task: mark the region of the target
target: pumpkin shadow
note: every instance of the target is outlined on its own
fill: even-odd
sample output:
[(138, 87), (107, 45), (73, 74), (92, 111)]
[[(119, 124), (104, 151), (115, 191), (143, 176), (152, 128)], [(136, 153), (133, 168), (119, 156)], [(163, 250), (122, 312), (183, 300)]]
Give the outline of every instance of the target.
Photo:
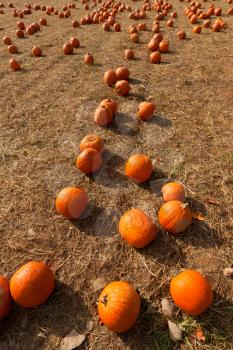
[(114, 123), (108, 128), (116, 134), (121, 135), (129, 135), (133, 136), (137, 134), (139, 131), (139, 127), (138, 120), (135, 118), (129, 117), (127, 114), (123, 113), (117, 113), (114, 119)]
[(130, 78), (129, 81), (129, 83), (133, 85), (138, 84), (142, 83), (141, 82), (141, 80), (134, 78)]
[(157, 169), (153, 170), (152, 174), (149, 180), (146, 182), (138, 186), (152, 193), (157, 197), (161, 197), (161, 189), (162, 187), (168, 180), (164, 172), (160, 169), (155, 168)]
[[(14, 304), (9, 316), (0, 323), (1, 330), (0, 345), (1, 350), (32, 349), (40, 350), (49, 348), (55, 348), (55, 341), (58, 347), (60, 340), (74, 329), (81, 334), (86, 334), (86, 323), (92, 318), (86, 306), (83, 299), (80, 294), (61, 282), (56, 281), (55, 289), (50, 298), (43, 304), (36, 309), (25, 309)], [(88, 344), (88, 340), (86, 339), (79, 349), (84, 350)], [(52, 344), (48, 343), (52, 340)]]
[(209, 248), (219, 248), (224, 242), (223, 237), (213, 228), (209, 226), (208, 221), (208, 213), (205, 205), (201, 202), (194, 198), (186, 197), (186, 201), (189, 202), (189, 206), (192, 212), (197, 212), (201, 214), (206, 219), (200, 220), (193, 218), (192, 224), (189, 227), (183, 234), (177, 236), (177, 239), (182, 241), (194, 247)]
[(125, 159), (123, 158), (118, 154), (112, 152), (106, 149), (103, 155), (103, 165), (95, 181), (102, 184), (103, 186), (113, 188), (124, 187), (128, 187), (129, 185), (127, 177), (125, 176), (121, 170), (124, 166), (125, 162)]
[[(163, 350), (171, 350), (172, 344), (171, 340), (170, 340), (167, 328), (167, 322), (155, 308), (154, 308), (153, 312), (148, 312), (149, 308), (151, 305), (150, 301), (141, 296), (141, 308), (139, 316), (133, 328), (127, 332), (123, 334), (118, 335), (126, 347), (130, 350), (152, 350), (156, 349)], [(155, 344), (157, 345), (155, 348)]]
[(169, 128), (173, 126), (173, 125), (172, 121), (168, 118), (167, 117), (156, 114), (155, 114), (153, 118), (149, 121), (150, 124), (154, 124), (160, 126), (158, 127)]
[(95, 236), (104, 237), (114, 236), (117, 230), (117, 220), (120, 218), (115, 210), (110, 210), (107, 208), (97, 207), (94, 203), (90, 203), (86, 211), (83, 216), (76, 220), (70, 220), (71, 224), (78, 228), (82, 232), (86, 234)]

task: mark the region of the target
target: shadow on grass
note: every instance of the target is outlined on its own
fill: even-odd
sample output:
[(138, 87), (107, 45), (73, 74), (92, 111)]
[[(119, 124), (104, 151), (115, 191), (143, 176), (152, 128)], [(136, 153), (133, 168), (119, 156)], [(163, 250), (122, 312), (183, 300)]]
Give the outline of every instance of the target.
[[(33, 349), (41, 350), (46, 349), (55, 348), (55, 343), (58, 347), (61, 339), (73, 329), (80, 333), (85, 333), (86, 322), (90, 320), (90, 314), (81, 296), (71, 288), (64, 284), (59, 282), (56, 282), (55, 290), (50, 298), (42, 305), (35, 309), (25, 309), (14, 304), (9, 316), (0, 323), (1, 328), (0, 345), (1, 350), (10, 350)], [(86, 339), (84, 343), (79, 349), (83, 350), (87, 347), (88, 340)], [(52, 332), (53, 340), (49, 337)], [(48, 345), (49, 340), (54, 342)]]

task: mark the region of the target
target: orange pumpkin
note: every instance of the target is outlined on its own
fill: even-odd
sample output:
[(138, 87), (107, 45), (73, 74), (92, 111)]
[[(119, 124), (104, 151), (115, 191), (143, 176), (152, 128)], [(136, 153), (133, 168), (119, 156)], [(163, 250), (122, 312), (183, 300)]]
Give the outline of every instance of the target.
[(186, 37), (186, 32), (182, 30), (180, 30), (177, 34), (177, 35), (180, 40), (184, 40)]
[(168, 28), (169, 27), (173, 27), (174, 23), (172, 20), (168, 20), (167, 23)]
[(115, 84), (117, 81), (117, 76), (115, 71), (111, 69), (107, 71), (106, 71), (104, 75), (104, 81), (107, 85), (111, 86)]
[(79, 48), (80, 46), (80, 44), (79, 39), (78, 39), (74, 37), (72, 37), (72, 39), (71, 37), (69, 41), (70, 43), (73, 47), (74, 48)]
[(47, 26), (47, 22), (46, 18), (40, 18), (39, 23), (40, 25)]
[(158, 214), (158, 219), (161, 226), (170, 233), (173, 234), (177, 234), (182, 232), (185, 231), (192, 222), (192, 214), (188, 206), (188, 204), (177, 200), (173, 200), (167, 202), (160, 207)]
[(177, 275), (171, 280), (170, 287), (170, 292), (173, 300), (178, 307), (190, 315), (195, 316), (199, 315), (205, 311), (209, 307), (213, 300), (213, 293), (211, 288), (208, 282), (198, 271), (192, 270), (185, 270)]
[(156, 64), (161, 62), (161, 55), (159, 51), (154, 51), (156, 52), (152, 52), (150, 55), (150, 61), (152, 64)]
[(18, 50), (16, 46), (14, 45), (9, 45), (8, 48), (8, 52), (12, 54), (14, 54), (18, 53)]
[(11, 307), (11, 297), (10, 293), (9, 284), (8, 280), (3, 276), (0, 275), (0, 320), (4, 318), (8, 313)]
[(159, 43), (158, 40), (157, 40), (153, 38), (149, 41), (148, 45), (148, 49), (153, 52), (157, 51), (159, 47)]
[(202, 27), (199, 25), (195, 26), (194, 26), (192, 30), (192, 32), (200, 34), (202, 30)]
[(120, 32), (121, 31), (121, 27), (120, 23), (115, 23), (114, 25), (114, 29), (116, 32)]
[(102, 106), (111, 110), (112, 110), (113, 114), (114, 115), (117, 111), (118, 107), (118, 103), (117, 102), (112, 100), (113, 99), (107, 98), (109, 99), (105, 99), (101, 101), (100, 105), (102, 108)]
[(159, 50), (161, 53), (165, 53), (169, 51), (169, 44), (168, 40), (162, 39), (164, 40), (160, 41), (159, 46)]
[(126, 59), (130, 59), (129, 60), (134, 58), (134, 51), (131, 49), (126, 49), (124, 55)]
[(152, 219), (141, 210), (133, 208), (124, 213), (121, 217), (119, 223), (119, 230), (121, 237), (127, 241), (131, 245), (137, 248), (143, 248), (153, 241), (156, 237), (158, 232), (157, 228)]
[(15, 273), (12, 277), (10, 281), (10, 290), (13, 300), (18, 304), (26, 308), (36, 308), (41, 304), (45, 302), (52, 292), (54, 288), (55, 282), (54, 274), (51, 270), (45, 263), (37, 261), (31, 261), (24, 265), (19, 269)]
[(68, 42), (63, 45), (63, 50), (64, 54), (69, 55), (71, 55), (73, 52), (73, 47), (71, 43)]
[(55, 203), (57, 212), (65, 217), (69, 219), (78, 219), (85, 211), (87, 207), (88, 203), (88, 195), (83, 189), (75, 187), (68, 187), (63, 189), (57, 195)]
[(19, 38), (24, 38), (24, 31), (22, 30), (16, 30), (16, 36)]
[(151, 176), (153, 168), (151, 160), (149, 157), (143, 154), (133, 154), (128, 160), (126, 164), (125, 171), (126, 176), (130, 178), (135, 182), (140, 184), (148, 180)]
[(150, 102), (145, 102), (147, 101), (140, 103), (138, 107), (137, 114), (137, 115), (141, 120), (146, 121), (150, 120), (153, 117), (155, 109), (155, 104)]
[(216, 32), (220, 32), (221, 28), (221, 25), (219, 21), (215, 21), (217, 22), (214, 22), (212, 27), (212, 31)]
[(34, 46), (32, 49), (32, 55), (36, 57), (40, 57), (42, 54), (42, 50), (38, 47)]
[(161, 190), (164, 202), (172, 201), (173, 200), (177, 200), (183, 202), (184, 202), (185, 198), (185, 189), (183, 185), (177, 182), (169, 182), (163, 186)]
[(91, 134), (87, 135), (81, 140), (80, 145), (80, 151), (82, 151), (88, 148), (93, 148), (97, 151), (101, 153), (102, 152), (104, 148), (104, 144), (103, 141), (100, 136), (94, 134)]
[(92, 65), (94, 62), (94, 58), (92, 54), (88, 53), (84, 56), (84, 63), (88, 65)]
[(138, 33), (134, 33), (130, 35), (130, 37), (131, 41), (135, 43), (139, 43), (139, 37)]
[(130, 72), (128, 68), (126, 67), (118, 67), (116, 70), (117, 81), (118, 80), (129, 80), (130, 74)]
[(12, 44), (12, 41), (10, 37), (6, 36), (3, 38), (3, 42), (5, 45), (9, 45), (8, 46)]
[(133, 326), (136, 321), (140, 311), (140, 297), (132, 286), (128, 283), (124, 281), (114, 281), (106, 286), (102, 292), (99, 298), (98, 305), (98, 313), (101, 320), (111, 331), (118, 333), (122, 333), (127, 331)]
[(129, 93), (131, 88), (129, 83), (127, 82), (129, 81), (124, 80), (120, 80), (116, 83), (115, 87), (116, 87), (117, 94), (121, 96), (127, 96)]
[(111, 109), (103, 105), (97, 108), (94, 115), (94, 120), (96, 124), (103, 127), (104, 126), (110, 125), (113, 121), (113, 113)]
[(82, 172), (86, 174), (89, 174), (97, 172), (100, 168), (102, 164), (102, 158), (100, 154), (96, 149), (91, 148), (87, 148), (83, 150), (77, 158), (76, 163), (77, 168)]
[(14, 71), (17, 71), (21, 69), (20, 63), (15, 59), (11, 59), (9, 60), (9, 64), (10, 68)]
[(73, 20), (75, 21), (72, 21), (72, 25), (74, 28), (78, 28), (80, 25), (78, 21), (77, 20)]

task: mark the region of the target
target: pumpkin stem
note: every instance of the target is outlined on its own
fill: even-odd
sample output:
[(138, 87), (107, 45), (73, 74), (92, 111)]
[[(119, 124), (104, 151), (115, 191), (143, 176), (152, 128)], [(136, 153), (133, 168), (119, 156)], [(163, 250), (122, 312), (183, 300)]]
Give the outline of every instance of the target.
[(189, 203), (184, 203), (180, 206), (184, 209), (187, 208), (189, 205)]
[(108, 301), (107, 294), (103, 296), (101, 300), (101, 302), (105, 307), (107, 305)]

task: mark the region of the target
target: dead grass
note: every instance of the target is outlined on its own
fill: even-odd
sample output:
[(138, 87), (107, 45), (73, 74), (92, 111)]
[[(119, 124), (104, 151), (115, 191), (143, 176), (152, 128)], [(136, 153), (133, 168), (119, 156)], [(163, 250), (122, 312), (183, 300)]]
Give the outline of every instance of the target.
[[(125, 349), (129, 350), (156, 349), (160, 350), (185, 349), (232, 350), (233, 292), (232, 281), (223, 276), (222, 268), (232, 265), (232, 133), (233, 101), (232, 18), (226, 17), (228, 30), (214, 34), (206, 30), (200, 36), (191, 34), (191, 28), (182, 11), (187, 4), (172, 1), (178, 14), (174, 30), (167, 30), (162, 24), (163, 34), (171, 40), (171, 53), (163, 56), (163, 65), (149, 65), (146, 44), (152, 35), (150, 31), (140, 33), (141, 44), (130, 44), (126, 30), (130, 22), (126, 12), (118, 16), (123, 28), (121, 33), (105, 33), (99, 25), (72, 29), (70, 19), (62, 21), (53, 16), (47, 18), (49, 25), (36, 36), (17, 41), (14, 35), (17, 19), (12, 17), (8, 9), (1, 16), (1, 36), (10, 35), (19, 48), (24, 70), (16, 74), (9, 71), (7, 64), (9, 57), (2, 44), (0, 54), (0, 153), (1, 199), (0, 273), (9, 276), (20, 266), (32, 258), (47, 261), (56, 273), (57, 284), (55, 292), (48, 302), (36, 310), (23, 310), (15, 305), (8, 318), (1, 322), (0, 349), (5, 350), (54, 350), (59, 348), (60, 339), (74, 328), (88, 335), (81, 349), (98, 350)], [(162, 231), (154, 244), (137, 252), (120, 239), (117, 233), (118, 219), (125, 210), (133, 206), (142, 208), (155, 219), (160, 203), (159, 188), (169, 178), (177, 179), (186, 185), (191, 206), (208, 217), (205, 222), (194, 222), (188, 231), (177, 241)], [(174, 274), (187, 267), (200, 269), (209, 278), (215, 290), (215, 303), (202, 317), (194, 319), (176, 315), (185, 332), (184, 342), (177, 346), (171, 343), (166, 324), (160, 312), (160, 299), (169, 295), (169, 281)], [(142, 312), (135, 328), (122, 337), (111, 333), (99, 325), (95, 305), (99, 293), (94, 293), (92, 283), (98, 277), (104, 277), (107, 283), (117, 278), (131, 281), (139, 291), (143, 301)], [(74, 165), (81, 137), (94, 131), (103, 137), (106, 146), (104, 168), (92, 179), (79, 174)], [(81, 220), (73, 224), (57, 215), (54, 209), (54, 199), (57, 192), (67, 185), (81, 185), (88, 191), (91, 201), (88, 211)], [(139, 187), (125, 179), (123, 172), (125, 159), (134, 152), (147, 153), (153, 160), (155, 171), (149, 183)], [(132, 94), (127, 98), (116, 97), (115, 92), (103, 84), (102, 77), (106, 69), (127, 64), (131, 72)], [(92, 121), (93, 111), (104, 97), (114, 97), (119, 101), (120, 111), (114, 126), (108, 129), (97, 128)], [(134, 118), (138, 102), (149, 98), (157, 103), (157, 117), (150, 123), (140, 123)], [(62, 43), (71, 36), (78, 36), (82, 45), (75, 55), (66, 58), (61, 51)], [(198, 325), (207, 333), (205, 344), (193, 343), (191, 335)], [(136, 59), (126, 63), (123, 58), (124, 48), (135, 47)], [(45, 56), (37, 59), (30, 57), (30, 49), (35, 43), (41, 47)], [(89, 50), (95, 55), (95, 66), (84, 67), (83, 56)], [(177, 28), (187, 29), (189, 39), (184, 42), (176, 39)], [(42, 16), (39, 10), (24, 19), (27, 24), (37, 20)], [(84, 12), (78, 1), (76, 9), (71, 17), (80, 19)], [(221, 203), (217, 206), (205, 205), (205, 197), (213, 197)], [(88, 334), (85, 329), (86, 321), (95, 320), (94, 330)], [(50, 4), (60, 8), (63, 2), (50, 0)], [(148, 13), (147, 24), (151, 25), (154, 13)], [(14, 1), (15, 7), (23, 7), (24, 1)], [(226, 4), (218, 1), (216, 5), (227, 8)], [(129, 3), (135, 7), (141, 6), (141, 2)]]

